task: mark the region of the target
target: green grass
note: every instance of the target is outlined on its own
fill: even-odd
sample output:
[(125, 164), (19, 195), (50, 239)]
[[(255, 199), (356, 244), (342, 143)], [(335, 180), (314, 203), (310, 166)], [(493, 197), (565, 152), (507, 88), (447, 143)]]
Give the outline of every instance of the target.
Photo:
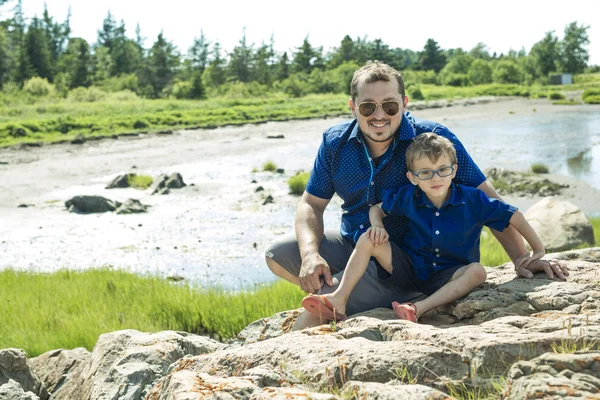
[(544, 174), (548, 173), (549, 171), (548, 167), (544, 164), (540, 163), (535, 163), (531, 165), (531, 169), (533, 173)]
[(273, 172), (277, 170), (277, 167), (275, 163), (271, 161), (268, 161), (264, 163), (262, 167), (262, 170), (268, 172)]
[(155, 132), (168, 129), (195, 128), (214, 128), (218, 126), (336, 116), (351, 116), (347, 103), (349, 96), (341, 94), (306, 95), (301, 98), (289, 98), (280, 94), (265, 98), (256, 97), (244, 99), (176, 100), (156, 100), (140, 99), (120, 101), (113, 98), (95, 102), (73, 102), (65, 99), (43, 98), (32, 103), (18, 98), (10, 98), (0, 95), (0, 147), (24, 143), (49, 143), (70, 141), (79, 136), (90, 139), (139, 132)]
[[(486, 227), (482, 232), (480, 242), (481, 264), (485, 266), (498, 266), (510, 261), (510, 259), (500, 244), (495, 238), (489, 229)], [(589, 244), (580, 247), (600, 246), (600, 217), (589, 218), (594, 230), (595, 244)]]
[(142, 277), (129, 273), (107, 268), (82, 272), (64, 270), (50, 274), (5, 270), (0, 272), (0, 348), (16, 347), (24, 349), (30, 358), (52, 349), (84, 347), (91, 351), (101, 333), (130, 328), (148, 332), (155, 332), (163, 330), (177, 330), (206, 335), (222, 339), (234, 337), (246, 326), (257, 319), (270, 316), (277, 312), (299, 307), (304, 294), (299, 288), (282, 280), (270, 285), (262, 285), (245, 292), (232, 293), (217, 289), (207, 290), (194, 289), (188, 286), (169, 282), (157, 277)]
[(153, 182), (153, 178), (151, 176), (143, 175), (139, 175), (135, 174), (137, 175), (130, 175), (128, 178), (128, 182), (129, 186), (135, 188), (139, 189), (144, 190), (151, 186)]
[(310, 177), (310, 172), (301, 172), (294, 176), (290, 177), (288, 181), (288, 185), (290, 189), (290, 193), (296, 195), (302, 195), (304, 191), (308, 181)]
[(576, 105), (581, 104), (581, 102), (571, 99), (561, 99), (563, 100), (558, 100), (552, 101), (552, 104), (555, 105)]

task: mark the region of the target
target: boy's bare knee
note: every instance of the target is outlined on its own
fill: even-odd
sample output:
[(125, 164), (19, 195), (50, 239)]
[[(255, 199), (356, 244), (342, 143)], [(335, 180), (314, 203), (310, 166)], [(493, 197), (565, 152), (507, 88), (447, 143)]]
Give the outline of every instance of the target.
[(473, 263), (469, 269), (475, 281), (481, 284), (485, 282), (487, 278), (487, 273), (485, 269), (481, 264), (477, 263)]
[(359, 237), (359, 239), (356, 244), (356, 248), (372, 249), (374, 246), (368, 236), (366, 232)]

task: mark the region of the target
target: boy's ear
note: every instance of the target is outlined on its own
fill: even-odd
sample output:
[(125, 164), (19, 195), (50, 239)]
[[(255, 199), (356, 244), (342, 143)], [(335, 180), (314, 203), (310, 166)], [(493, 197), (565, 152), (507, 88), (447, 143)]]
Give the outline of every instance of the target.
[(452, 179), (454, 179), (457, 173), (458, 168), (458, 164), (454, 164), (454, 170), (452, 175)]
[(418, 178), (415, 176), (409, 171), (407, 171), (406, 175), (409, 180), (412, 184), (416, 186), (418, 183)]

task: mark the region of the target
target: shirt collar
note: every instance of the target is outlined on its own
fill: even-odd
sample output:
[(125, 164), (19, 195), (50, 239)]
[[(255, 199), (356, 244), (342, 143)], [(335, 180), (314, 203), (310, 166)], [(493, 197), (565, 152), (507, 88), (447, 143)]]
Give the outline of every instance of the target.
[[(462, 192), (458, 186), (453, 182), (452, 182), (450, 186), (450, 195), (448, 200), (443, 204), (441, 208), (443, 208), (449, 205), (456, 206), (460, 205), (465, 204), (465, 201)], [(422, 190), (417, 186), (413, 201), (416, 206), (426, 206), (430, 208), (435, 208), (435, 207)]]
[[(414, 119), (409, 112), (405, 112), (402, 117), (399, 129), (395, 133), (396, 137), (400, 140), (412, 140), (416, 135), (414, 128)], [(355, 123), (348, 140), (355, 139), (362, 142), (362, 136), (359, 125), (357, 119), (355, 119)]]

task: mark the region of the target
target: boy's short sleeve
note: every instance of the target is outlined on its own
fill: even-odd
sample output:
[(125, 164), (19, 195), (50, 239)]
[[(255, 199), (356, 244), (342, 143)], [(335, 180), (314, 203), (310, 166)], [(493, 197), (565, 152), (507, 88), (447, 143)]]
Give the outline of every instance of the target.
[(481, 190), (473, 190), (474, 194), (471, 197), (472, 201), (470, 205), (471, 209), (477, 216), (481, 224), (501, 232), (509, 225), (510, 220), (517, 208), (498, 199), (490, 198)]
[(332, 180), (331, 166), (325, 133), (323, 139), (318, 151), (310, 177), (305, 190), (310, 194), (323, 199), (331, 199), (336, 191)]

